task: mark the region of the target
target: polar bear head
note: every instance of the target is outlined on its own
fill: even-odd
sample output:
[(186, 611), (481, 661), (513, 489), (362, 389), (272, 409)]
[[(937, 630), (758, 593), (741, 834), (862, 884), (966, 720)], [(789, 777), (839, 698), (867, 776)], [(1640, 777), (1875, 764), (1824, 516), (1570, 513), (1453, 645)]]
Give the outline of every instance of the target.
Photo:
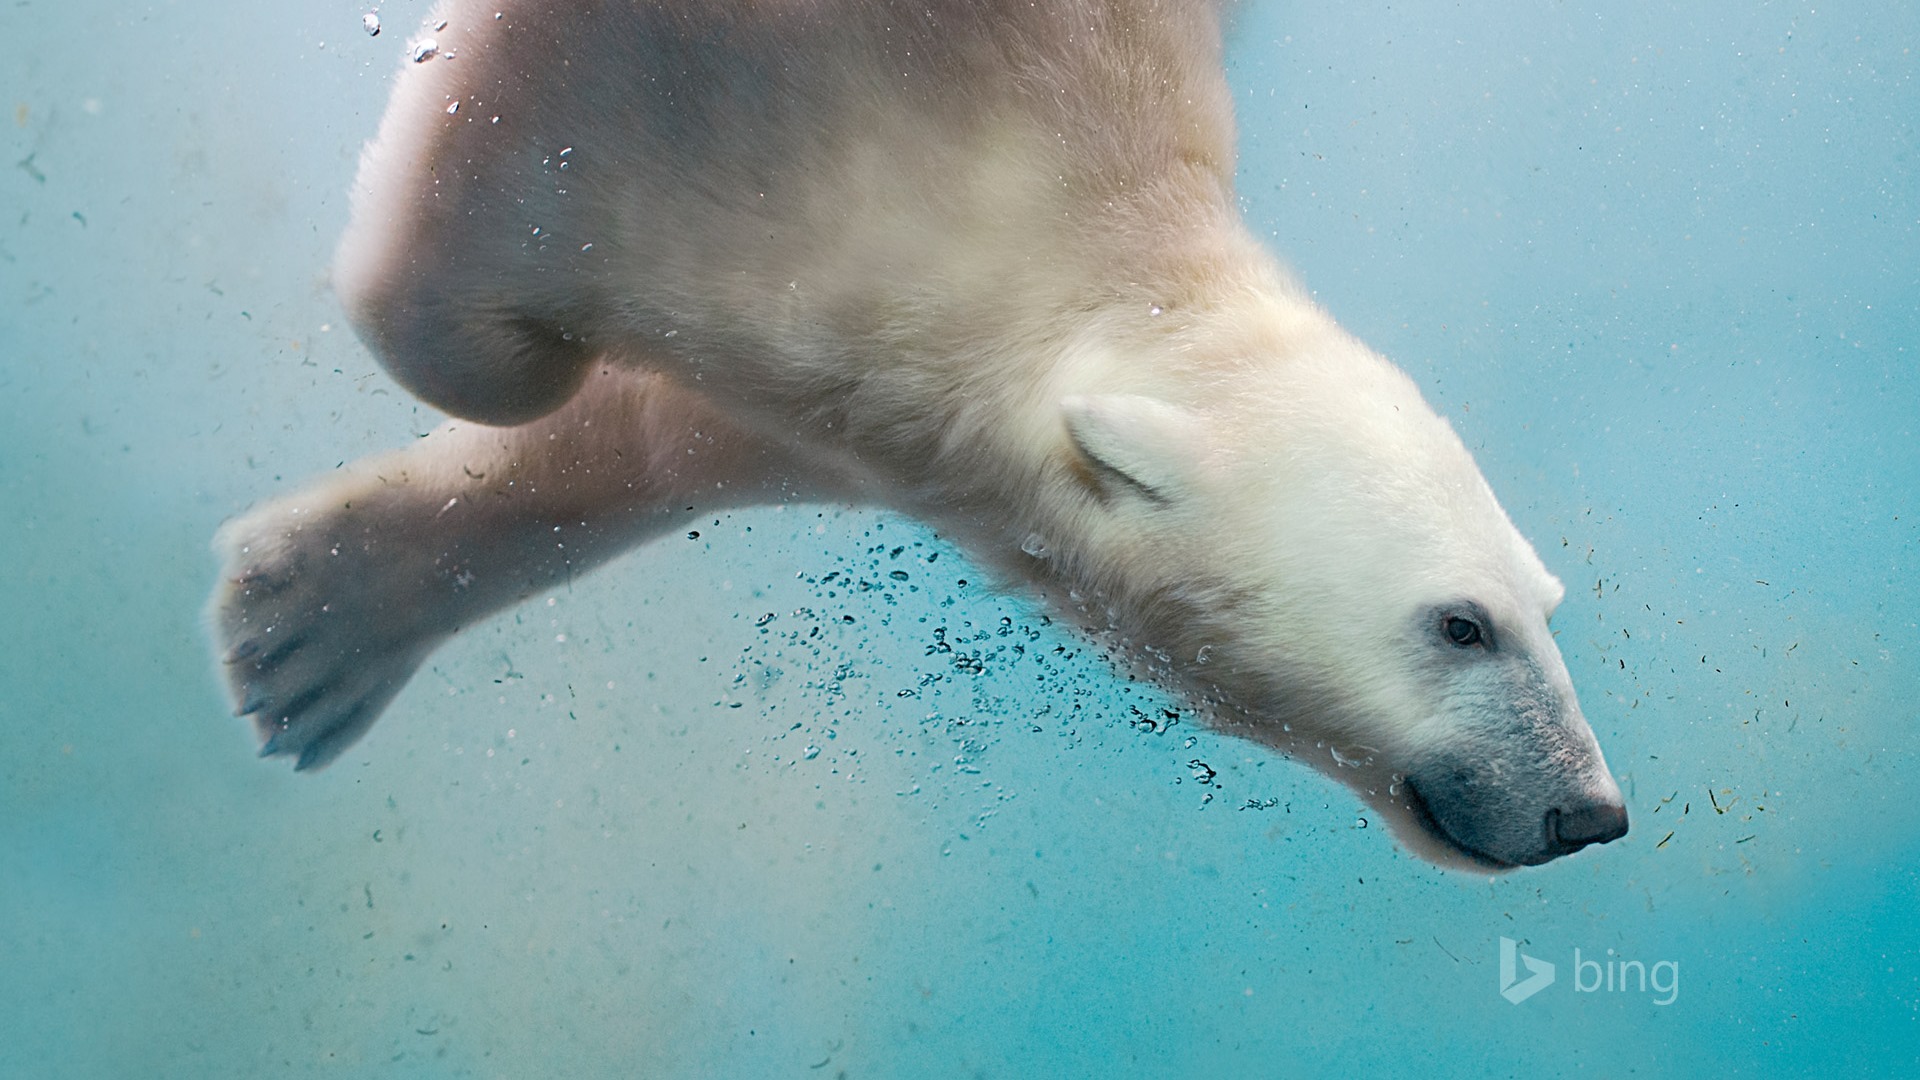
[(1068, 433), (1114, 522), (1100, 594), (1131, 597), (1109, 610), (1166, 677), (1213, 704), (1220, 726), (1311, 763), (1361, 794), (1416, 853), (1443, 865), (1493, 871), (1538, 864), (1626, 833), (1623, 799), (1581, 710), (1548, 622), (1564, 591), (1506, 516), (1457, 435), (1399, 370), (1327, 321), (1304, 336), (1296, 326), (1270, 344), (1279, 361), (1221, 366), (1212, 373), (1205, 398), (1175, 403), (1154, 395), (1069, 396), (1061, 405)]

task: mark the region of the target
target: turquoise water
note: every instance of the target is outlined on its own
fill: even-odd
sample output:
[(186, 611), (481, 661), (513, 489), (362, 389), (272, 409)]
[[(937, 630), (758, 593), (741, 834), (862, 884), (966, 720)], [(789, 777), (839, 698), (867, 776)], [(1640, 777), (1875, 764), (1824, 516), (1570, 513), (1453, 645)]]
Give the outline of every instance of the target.
[[(1308, 771), (1192, 726), (1131, 723), (1158, 710), (1022, 599), (995, 596), (945, 543), (900, 517), (821, 506), (731, 514), (462, 636), (432, 659), (365, 742), (316, 777), (255, 760), (251, 733), (226, 715), (199, 628), (215, 526), (259, 497), (433, 426), (346, 332), (324, 276), (352, 169), (420, 3), (382, 4), (390, 33), (369, 39), (346, 4), (34, 2), (0, 9), (0, 508), (0, 1076), (1264, 1077), (1305, 1075), (1898, 1076), (1920, 1071), (1920, 830), (1916, 830), (1920, 356), (1920, 16), (1910, 4), (1693, 4), (1669, 13), (1558, 5), (1247, 5), (1231, 42), (1247, 216), (1346, 325), (1406, 366), (1463, 434), (1515, 520), (1569, 587), (1558, 639), (1634, 815), (1625, 840), (1494, 881), (1435, 870), (1404, 855), (1354, 798)], [(1556, 968), (1555, 982), (1515, 1005), (1500, 995), (1501, 941)]]

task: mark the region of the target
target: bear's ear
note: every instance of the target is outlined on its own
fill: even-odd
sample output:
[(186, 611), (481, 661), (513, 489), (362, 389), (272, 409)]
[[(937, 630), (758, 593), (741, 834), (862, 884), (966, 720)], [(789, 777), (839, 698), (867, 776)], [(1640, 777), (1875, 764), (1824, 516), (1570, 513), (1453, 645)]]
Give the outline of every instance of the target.
[(1160, 506), (1170, 505), (1187, 493), (1208, 441), (1202, 418), (1181, 407), (1149, 397), (1136, 395), (1088, 395), (1063, 398), (1061, 409), (1067, 432), (1097, 479), (1106, 488), (1118, 486)]

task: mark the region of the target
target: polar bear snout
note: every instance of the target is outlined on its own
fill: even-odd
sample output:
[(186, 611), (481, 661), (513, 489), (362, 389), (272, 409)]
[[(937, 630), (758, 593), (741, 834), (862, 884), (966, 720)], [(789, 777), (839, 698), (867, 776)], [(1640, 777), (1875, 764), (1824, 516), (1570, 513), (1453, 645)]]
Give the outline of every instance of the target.
[(1617, 785), (1598, 762), (1579, 782), (1554, 784), (1550, 777), (1536, 777), (1534, 783), (1516, 783), (1508, 762), (1490, 762), (1483, 758), (1471, 763), (1459, 762), (1429, 767), (1405, 783), (1406, 798), (1416, 824), (1453, 854), (1484, 869), (1498, 870), (1540, 865), (1595, 844), (1606, 844), (1627, 834), (1629, 827), (1628, 813)]

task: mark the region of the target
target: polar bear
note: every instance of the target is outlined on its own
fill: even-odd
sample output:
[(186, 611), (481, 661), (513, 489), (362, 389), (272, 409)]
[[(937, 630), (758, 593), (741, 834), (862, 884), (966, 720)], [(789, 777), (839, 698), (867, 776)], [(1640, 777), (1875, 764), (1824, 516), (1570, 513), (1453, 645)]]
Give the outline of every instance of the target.
[(1232, 184), (1234, 139), (1215, 8), (1199, 0), (623, 0), (558, 7), (524, 0), (446, 0), (414, 44), (358, 178), (334, 282), (357, 331), (399, 383), (456, 419), (409, 448), (360, 462), (224, 525), (216, 541), (225, 569), (209, 615), (237, 710), (300, 769), (324, 765), (364, 733), (426, 655), (457, 630), (677, 526), (677, 512), (817, 498), (884, 505), (931, 523), (1010, 582), (1031, 587), (1225, 729), (1319, 768), (1370, 802), (1415, 852), (1444, 865), (1494, 871), (1545, 861), (1625, 834), (1627, 815), (1547, 625), (1563, 590), (1512, 525), (1457, 437), (1399, 370), (1344, 331), (1297, 288), (1239, 221)]

